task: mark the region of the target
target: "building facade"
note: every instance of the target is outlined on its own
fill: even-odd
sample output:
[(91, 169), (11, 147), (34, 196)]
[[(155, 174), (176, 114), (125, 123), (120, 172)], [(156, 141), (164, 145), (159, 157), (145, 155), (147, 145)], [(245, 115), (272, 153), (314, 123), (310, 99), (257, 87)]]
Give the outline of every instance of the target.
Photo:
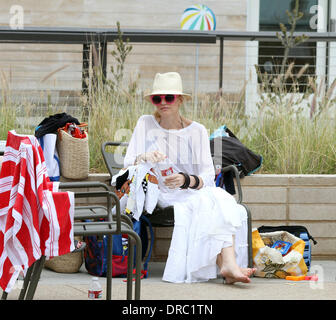
[[(30, 0), (0, 1), (0, 26), (21, 27), (37, 27), (114, 28), (119, 20), (122, 29), (136, 29), (179, 30), (182, 15), (185, 9), (196, 3), (189, 0), (62, 0), (52, 1)], [(82, 87), (82, 66), (83, 60), (82, 45), (66, 44), (0, 43), (0, 52), (1, 87), (12, 92), (14, 97), (25, 97), (33, 103), (42, 100), (56, 104), (73, 103), (77, 99)], [(191, 93), (219, 92), (219, 42), (215, 44), (145, 43), (133, 43), (133, 48), (126, 61), (124, 80), (138, 82), (139, 90), (144, 90), (150, 87), (156, 72), (179, 71), (183, 78), (185, 90)], [(280, 44), (252, 41), (224, 41), (223, 85), (221, 90), (229, 95), (232, 100), (238, 100), (245, 94), (246, 109), (252, 110), (259, 98), (257, 92), (258, 78), (254, 65), (259, 65), (261, 71), (274, 74), (278, 72), (283, 49)], [(202, 3), (209, 7), (216, 15), (216, 31), (278, 31), (280, 22), (286, 23), (288, 18), (285, 12), (294, 8), (295, 0), (207, 0)], [(306, 43), (289, 51), (289, 62), (294, 60), (298, 69), (307, 63), (310, 65), (303, 77), (302, 91), (309, 76), (316, 74), (329, 85), (334, 81), (336, 73), (336, 56), (334, 43)], [(320, 32), (333, 31), (336, 14), (336, 2), (329, 0), (300, 0), (300, 9), (304, 14), (297, 27), (297, 31), (312, 32)], [(110, 52), (115, 48), (111, 42), (108, 46), (107, 64), (108, 78), (110, 68), (115, 62)], [(48, 92), (47, 96), (42, 96), (40, 92)]]

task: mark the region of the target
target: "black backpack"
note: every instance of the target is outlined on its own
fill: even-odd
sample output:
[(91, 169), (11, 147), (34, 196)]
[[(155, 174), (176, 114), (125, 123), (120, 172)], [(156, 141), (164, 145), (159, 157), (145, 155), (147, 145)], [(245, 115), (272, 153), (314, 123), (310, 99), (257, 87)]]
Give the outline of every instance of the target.
[(229, 135), (227, 136), (218, 136), (210, 139), (210, 145), (211, 153), (213, 160), (215, 166), (220, 165), (218, 166), (222, 167), (230, 165), (235, 165), (240, 173), (241, 178), (245, 176), (249, 175), (255, 172), (260, 169), (263, 160), (262, 156), (255, 153), (246, 147), (225, 125), (225, 132)]

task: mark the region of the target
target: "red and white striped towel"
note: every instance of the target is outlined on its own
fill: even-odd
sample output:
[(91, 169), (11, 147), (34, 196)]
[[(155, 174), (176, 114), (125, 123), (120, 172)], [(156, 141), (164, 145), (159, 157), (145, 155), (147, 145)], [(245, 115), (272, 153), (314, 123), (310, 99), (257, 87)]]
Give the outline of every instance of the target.
[(14, 131), (9, 131), (0, 175), (0, 287), (8, 293), (13, 287), (20, 273), (26, 274), (28, 268), (43, 255), (49, 258), (65, 254), (74, 250), (73, 240), (74, 196), (73, 192), (58, 192), (58, 182), (51, 182), (47, 174), (47, 170), (42, 150), (35, 136), (29, 135), (19, 135)]

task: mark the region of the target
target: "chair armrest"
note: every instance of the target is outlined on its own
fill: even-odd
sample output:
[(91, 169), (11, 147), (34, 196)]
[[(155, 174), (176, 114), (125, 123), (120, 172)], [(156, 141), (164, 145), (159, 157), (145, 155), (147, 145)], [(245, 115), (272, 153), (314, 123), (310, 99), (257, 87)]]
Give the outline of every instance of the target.
[(60, 182), (59, 187), (60, 188), (64, 189), (81, 188), (98, 188), (100, 187), (106, 190), (106, 191), (110, 191), (109, 190), (108, 186), (104, 183), (97, 181), (80, 181), (78, 182)]
[[(94, 206), (87, 205), (89, 206), (79, 206), (75, 208), (75, 216), (74, 218), (78, 220), (91, 219), (104, 219), (108, 218), (108, 215), (106, 207), (102, 206), (92, 205)], [(121, 221), (126, 223), (131, 227), (133, 227), (133, 223), (130, 217), (125, 214), (121, 214)], [(112, 214), (112, 221), (116, 221), (117, 217), (116, 214)], [(78, 211), (82, 211), (79, 214)]]
[[(61, 188), (67, 189), (76, 188), (96, 188), (94, 187), (100, 188), (98, 187), (105, 189), (106, 191), (110, 191), (107, 185), (101, 182), (97, 181), (84, 181), (82, 182), (61, 182), (59, 186)], [(80, 206), (76, 208), (79, 209), (87, 209), (91, 211), (92, 213), (85, 214), (81, 214), (77, 216), (75, 213), (75, 218), (80, 219), (86, 219), (95, 218), (95, 214), (91, 209), (99, 208), (101, 209), (105, 207), (99, 206)], [(127, 216), (121, 213), (119, 219), (124, 222), (128, 224), (130, 227), (134, 227), (131, 219)], [(108, 212), (107, 211), (105, 215), (100, 215), (102, 214), (97, 215), (96, 218), (109, 218)], [(111, 215), (112, 221), (118, 221), (118, 213)], [(84, 196), (78, 195), (78, 193), (77, 192), (77, 197), (86, 197)], [(88, 194), (87, 195), (90, 193), (80, 192), (84, 194)], [(98, 192), (99, 196), (102, 193)]]
[[(106, 205), (107, 213), (107, 221), (111, 222), (115, 220), (117, 227), (117, 232), (120, 232), (121, 228), (121, 220), (120, 203), (119, 199), (116, 194), (110, 191), (90, 191), (86, 192), (75, 192), (74, 194), (75, 198), (87, 198), (106, 197), (107, 201), (107, 207)], [(116, 208), (115, 219), (113, 219), (112, 214), (112, 199), (114, 199), (115, 204)]]
[[(116, 164), (112, 157), (113, 153), (107, 151), (106, 148), (108, 146), (128, 146), (129, 143), (127, 142), (121, 142), (105, 141), (107, 142), (103, 142), (101, 146), (101, 151), (103, 158), (104, 161), (109, 173), (110, 173), (111, 179), (112, 179), (114, 173), (115, 164)], [(116, 167), (121, 168), (120, 164), (119, 163)]]
[(239, 172), (235, 165), (230, 165), (225, 167), (224, 166), (221, 170), (222, 175), (223, 174), (227, 172), (232, 171), (236, 180), (236, 183), (238, 191), (238, 198), (237, 202), (240, 204), (241, 204), (243, 199), (242, 194), (242, 190), (240, 180)]
[[(132, 229), (133, 227), (133, 223), (130, 217), (125, 214), (121, 214), (121, 221), (128, 224)], [(117, 217), (114, 215), (112, 215), (113, 220)]]
[(92, 205), (85, 205), (83, 206), (76, 206), (75, 209), (75, 214), (74, 218), (78, 220), (93, 219), (104, 219), (108, 218), (107, 210), (106, 207), (102, 206)]
[(126, 142), (115, 141), (117, 142), (110, 141), (106, 141), (108, 142), (103, 142), (102, 145), (102, 150), (105, 150), (106, 146), (121, 146), (119, 145), (124, 146), (128, 146), (128, 144), (130, 143)]

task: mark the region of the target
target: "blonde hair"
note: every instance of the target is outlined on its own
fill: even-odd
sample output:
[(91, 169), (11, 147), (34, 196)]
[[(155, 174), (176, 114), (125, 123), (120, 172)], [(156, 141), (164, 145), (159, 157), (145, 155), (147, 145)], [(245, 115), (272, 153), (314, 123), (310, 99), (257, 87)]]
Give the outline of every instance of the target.
[(158, 111), (156, 110), (154, 113), (154, 115), (155, 119), (160, 120), (161, 118), (161, 117)]

